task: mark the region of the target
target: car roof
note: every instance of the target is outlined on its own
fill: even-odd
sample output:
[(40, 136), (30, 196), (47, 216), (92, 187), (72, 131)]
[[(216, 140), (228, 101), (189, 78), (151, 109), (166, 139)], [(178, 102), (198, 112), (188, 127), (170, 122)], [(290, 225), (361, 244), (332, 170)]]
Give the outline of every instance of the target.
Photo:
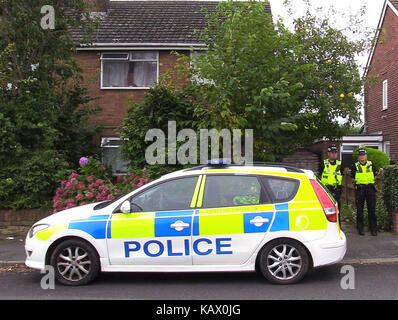
[(165, 175), (160, 178), (170, 178), (183, 176), (188, 175), (206, 174), (217, 173), (255, 173), (264, 174), (265, 172), (268, 174), (273, 174), (281, 176), (300, 178), (304, 178), (306, 177), (311, 178), (315, 178), (313, 171), (304, 169), (301, 169), (291, 165), (280, 163), (273, 163), (270, 162), (266, 163), (255, 163), (248, 165), (224, 164), (220, 165), (208, 164), (201, 165), (190, 168), (179, 170)]

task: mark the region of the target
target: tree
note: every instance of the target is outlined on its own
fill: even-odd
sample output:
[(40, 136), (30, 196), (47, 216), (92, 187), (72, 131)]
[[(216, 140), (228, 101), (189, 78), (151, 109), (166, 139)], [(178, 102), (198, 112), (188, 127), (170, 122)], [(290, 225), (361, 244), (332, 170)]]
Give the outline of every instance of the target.
[[(169, 121), (175, 121), (176, 125), (176, 133), (183, 129), (187, 128), (197, 130), (199, 120), (194, 115), (195, 102), (196, 98), (199, 94), (193, 86), (188, 85), (183, 87), (177, 87), (170, 81), (169, 74), (163, 74), (158, 84), (149, 90), (144, 99), (141, 103), (131, 103), (129, 100), (129, 106), (126, 117), (121, 126), (121, 138), (125, 140), (122, 146), (122, 153), (125, 159), (129, 161), (129, 166), (134, 172), (146, 168), (147, 174), (152, 178), (156, 178), (164, 174), (183, 168), (184, 166), (178, 163), (173, 164), (168, 162), (168, 147)], [(164, 151), (165, 155), (165, 164), (160, 164), (148, 165), (145, 155), (147, 148), (154, 142), (145, 140), (148, 131), (152, 129), (159, 129), (164, 133), (165, 143), (165, 148), (157, 151)], [(176, 148), (183, 143), (177, 142)]]
[[(55, 0), (51, 1), (35, 0), (1, 0), (0, 5), (0, 126), (1, 133), (0, 144), (0, 207), (6, 208), (39, 207), (50, 199), (54, 189), (69, 168), (76, 167), (80, 156), (94, 154), (96, 150), (93, 145), (92, 136), (99, 130), (95, 127), (89, 124), (89, 116), (97, 109), (89, 104), (92, 99), (87, 96), (87, 90), (82, 84), (81, 70), (73, 58), (76, 47), (71, 37), (70, 28), (78, 28), (83, 32), (87, 32), (87, 42), (91, 31), (95, 26), (95, 21), (90, 18), (88, 6), (84, 0)], [(43, 28), (43, 15), (42, 8), (46, 5), (54, 9), (54, 28)]]
[[(294, 30), (289, 30), (280, 19), (274, 23), (270, 14), (265, 11), (265, 2), (237, 2), (231, 1), (219, 3), (218, 10), (208, 15), (209, 19), (208, 26), (200, 36), (208, 47), (207, 54), (195, 56), (189, 75), (193, 79), (207, 79), (195, 82), (200, 89), (203, 97), (195, 109), (195, 117), (200, 120), (200, 127), (223, 129), (254, 129), (254, 160), (279, 161), (298, 148), (311, 144), (314, 140), (325, 137), (334, 140), (341, 138), (349, 128), (351, 123), (359, 122), (361, 103), (356, 96), (361, 93), (363, 82), (356, 57), (366, 49), (366, 41), (362, 39), (350, 39), (343, 31), (332, 27), (326, 18), (317, 18), (307, 11), (304, 17), (294, 19)], [(347, 125), (342, 126), (338, 125), (337, 117), (344, 119)], [(186, 63), (186, 57), (181, 57), (179, 61)]]

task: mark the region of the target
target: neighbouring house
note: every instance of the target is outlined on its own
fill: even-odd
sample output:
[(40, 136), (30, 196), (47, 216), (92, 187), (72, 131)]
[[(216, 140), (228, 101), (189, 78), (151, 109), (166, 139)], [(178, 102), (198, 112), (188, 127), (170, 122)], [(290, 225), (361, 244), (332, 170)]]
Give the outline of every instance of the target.
[(90, 96), (99, 97), (97, 103), (102, 107), (102, 111), (97, 115), (96, 120), (104, 125), (103, 131), (97, 141), (103, 148), (103, 163), (113, 162), (114, 174), (125, 172), (126, 164), (119, 160), (119, 148), (121, 144), (118, 129), (125, 117), (128, 105), (125, 101), (141, 102), (149, 88), (159, 80), (159, 76), (169, 71), (174, 81), (182, 83), (189, 80), (180, 78), (174, 68), (178, 58), (170, 52), (175, 51), (190, 56), (191, 50), (198, 51), (206, 50), (206, 47), (194, 30), (202, 31), (207, 25), (206, 12), (200, 9), (205, 8), (210, 12), (215, 10), (219, 2), (215, 1), (128, 1), (86, 0), (95, 3), (96, 15), (102, 17), (101, 24), (93, 35), (93, 43), (89, 46), (80, 45), (82, 34), (75, 30), (71, 32), (78, 47), (75, 57), (84, 71), (84, 77), (89, 89)]
[[(380, 17), (376, 39), (376, 43), (369, 56), (366, 69), (367, 76), (374, 79), (365, 87), (365, 122), (362, 136), (352, 136), (347, 138), (360, 140), (361, 138), (365, 139), (364, 145), (376, 148), (387, 153), (392, 161), (398, 162), (398, 0), (386, 0)], [(348, 149), (351, 144), (347, 144)]]

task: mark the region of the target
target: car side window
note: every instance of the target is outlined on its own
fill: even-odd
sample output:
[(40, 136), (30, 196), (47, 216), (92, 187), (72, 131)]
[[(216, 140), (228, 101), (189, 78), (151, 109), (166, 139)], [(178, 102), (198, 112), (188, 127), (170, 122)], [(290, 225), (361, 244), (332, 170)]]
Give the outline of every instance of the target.
[(164, 182), (149, 189), (132, 198), (131, 203), (141, 208), (143, 212), (158, 211), (183, 210), (189, 209), (198, 177), (194, 177), (187, 177)]
[(223, 175), (207, 175), (206, 180), (203, 199), (203, 206), (208, 208), (217, 207), (237, 206), (252, 205), (269, 202), (268, 198), (261, 186), (256, 176)]
[(277, 202), (287, 202), (293, 199), (297, 193), (299, 185), (299, 181), (292, 179), (281, 178), (277, 178), (271, 177), (263, 176), (260, 178), (271, 194), (276, 201)]

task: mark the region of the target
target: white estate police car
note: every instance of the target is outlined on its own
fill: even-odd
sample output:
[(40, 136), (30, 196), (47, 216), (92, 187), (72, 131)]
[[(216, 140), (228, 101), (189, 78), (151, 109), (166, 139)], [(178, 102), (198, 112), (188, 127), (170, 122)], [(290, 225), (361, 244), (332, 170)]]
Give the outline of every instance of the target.
[(26, 266), (43, 270), (47, 264), (53, 266), (58, 282), (69, 285), (80, 285), (89, 283), (101, 272), (148, 272), (259, 271), (272, 283), (287, 284), (301, 280), (310, 268), (333, 264), (342, 260), (346, 251), (346, 239), (338, 224), (338, 213), (335, 201), (316, 178), (312, 172), (285, 165), (264, 163), (250, 166), (224, 165), (204, 165), (171, 173), (149, 183), (118, 199), (74, 208), (54, 214), (34, 224), (26, 237)]

